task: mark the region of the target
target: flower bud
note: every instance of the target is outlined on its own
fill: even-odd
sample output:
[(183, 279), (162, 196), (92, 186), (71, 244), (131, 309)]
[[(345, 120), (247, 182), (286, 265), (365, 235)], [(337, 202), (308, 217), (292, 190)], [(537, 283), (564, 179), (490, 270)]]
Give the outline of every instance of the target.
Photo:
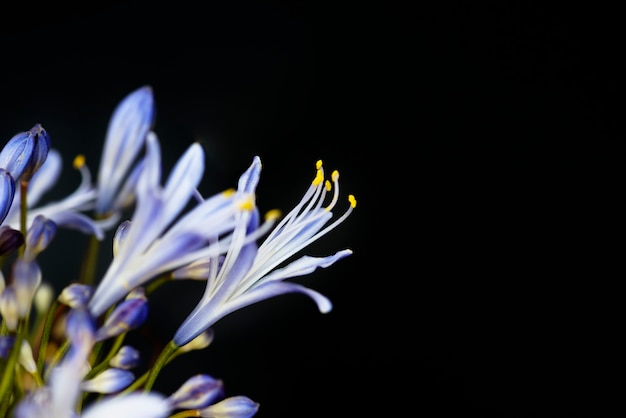
[(249, 398), (245, 396), (233, 396), (235, 397), (230, 397), (199, 411), (200, 417), (205, 418), (250, 418), (254, 416), (258, 410), (259, 404), (253, 401)]
[(109, 364), (113, 367), (126, 370), (136, 367), (139, 363), (140, 357), (139, 351), (134, 348), (130, 346), (122, 346), (116, 354), (110, 361)]
[(20, 318), (25, 318), (30, 311), (35, 293), (42, 280), (42, 274), (38, 264), (36, 262), (23, 259), (18, 259), (13, 266), (13, 277), (18, 306), (18, 314)]
[(10, 139), (0, 152), (0, 166), (10, 173), (14, 180), (18, 180), (30, 181), (33, 175), (36, 171), (45, 161), (50, 148), (50, 137), (40, 124), (36, 124), (31, 130), (17, 134)]
[(41, 124), (37, 124), (27, 132), (33, 137), (34, 142), (34, 146), (30, 163), (26, 167), (20, 179), (29, 182), (33, 175), (46, 160), (50, 147), (50, 138), (46, 130), (42, 126)]
[(0, 166), (0, 224), (5, 219), (13, 203), (15, 195), (15, 181), (13, 176), (6, 170)]
[(173, 394), (169, 398), (171, 404), (174, 409), (198, 409), (203, 408), (209, 405), (219, 398), (223, 396), (223, 382), (208, 375), (200, 374), (190, 378)]
[(96, 341), (99, 341), (116, 336), (138, 327), (146, 320), (148, 313), (147, 299), (143, 293), (143, 288), (137, 293), (137, 289), (129, 294), (128, 298), (119, 304), (107, 318), (103, 326), (96, 332)]
[(82, 382), (80, 386), (81, 390), (88, 392), (92, 392), (104, 394), (109, 394), (117, 392), (127, 387), (133, 382), (135, 378), (133, 373), (128, 371), (114, 368), (110, 368), (102, 372), (93, 378)]
[(7, 226), (0, 226), (0, 256), (8, 256), (12, 254), (20, 247), (24, 244), (24, 238), (23, 234), (19, 231), (14, 229)]
[(63, 289), (61, 293), (58, 298), (59, 302), (68, 306), (73, 309), (86, 306), (93, 293), (93, 288), (88, 285), (76, 283), (72, 283)]
[(33, 259), (40, 253), (47, 248), (49, 244), (55, 236), (57, 228), (56, 223), (51, 220), (46, 218), (42, 215), (37, 215), (34, 219), (26, 234), (26, 249), (24, 257), (28, 259)]
[(31, 374), (37, 372), (37, 366), (33, 356), (32, 348), (31, 347), (27, 340), (23, 339), (22, 342), (22, 346), (19, 355), (18, 361), (27, 372)]

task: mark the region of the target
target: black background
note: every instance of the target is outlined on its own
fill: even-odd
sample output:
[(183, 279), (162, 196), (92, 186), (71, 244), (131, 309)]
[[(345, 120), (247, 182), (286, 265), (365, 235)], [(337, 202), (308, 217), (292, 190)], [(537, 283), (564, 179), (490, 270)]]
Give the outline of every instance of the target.
[[(619, 340), (621, 329), (622, 184), (624, 179), (622, 26), (617, 11), (601, 5), (581, 7), (515, 2), (437, 2), (416, 8), (382, 3), (240, 2), (194, 6), (184, 0), (168, 5), (118, 1), (81, 7), (45, 6), (3, 14), (1, 32), (0, 133), (6, 139), (40, 121), (69, 162), (76, 153), (85, 153), (94, 174), (109, 115), (122, 96), (144, 84), (153, 86), (157, 105), (157, 130), (168, 166), (196, 139), (208, 150), (204, 194), (230, 187), (256, 154), (265, 163), (257, 198), (261, 210), (292, 206), (313, 176), (315, 160), (322, 158), (328, 169), (340, 169), (342, 193), (354, 193), (359, 203), (352, 217), (306, 253), (321, 256), (349, 246), (354, 255), (302, 281), (332, 298), (334, 311), (322, 316), (305, 297), (286, 296), (247, 308), (218, 323), (215, 343), (203, 353), (193, 353), (166, 369), (157, 387), (168, 393), (193, 373), (204, 372), (224, 379), (227, 395), (245, 394), (262, 404), (257, 417), (377, 416), (609, 417), (622, 393), (612, 381), (621, 375)], [(202, 288), (180, 283), (155, 294), (147, 336), (166, 343)], [(41, 261), (71, 260), (69, 243), (81, 238), (70, 232), (59, 232), (68, 249), (50, 249)], [(61, 280), (75, 273), (56, 269), (50, 280)], [(67, 167), (68, 189), (79, 180)]]

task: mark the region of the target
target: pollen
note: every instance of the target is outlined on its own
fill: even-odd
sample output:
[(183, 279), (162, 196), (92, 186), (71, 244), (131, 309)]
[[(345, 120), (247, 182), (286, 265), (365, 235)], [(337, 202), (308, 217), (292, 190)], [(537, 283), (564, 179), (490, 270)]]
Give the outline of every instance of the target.
[(312, 186), (317, 186), (324, 181), (323, 170), (322, 172), (321, 168), (318, 168), (317, 171), (316, 176), (312, 183), (314, 185)]
[(338, 170), (334, 170), (332, 173), (331, 178), (333, 182), (336, 182), (339, 178), (339, 174)]
[(274, 209), (269, 211), (265, 214), (265, 220), (267, 221), (277, 219), (282, 215), (282, 212), (278, 209)]
[(86, 157), (82, 154), (80, 154), (76, 156), (73, 161), (73, 166), (76, 170), (80, 170), (83, 166), (84, 167), (86, 161), (85, 158)]
[(328, 180), (326, 180), (325, 183), (325, 187), (327, 191), (331, 191), (332, 187), (331, 182)]
[(348, 199), (352, 208), (355, 208), (357, 203), (356, 199), (354, 195), (350, 195), (349, 194)]
[(322, 164), (323, 164), (321, 159), (317, 161), (316, 164), (316, 169), (318, 170), (322, 168)]
[(249, 198), (247, 199), (246, 199), (239, 204), (239, 208), (243, 210), (251, 210), (254, 208), (254, 204), (253, 199)]
[(229, 197), (235, 194), (236, 190), (233, 188), (229, 188), (231, 189), (228, 189), (223, 192), (224, 196)]

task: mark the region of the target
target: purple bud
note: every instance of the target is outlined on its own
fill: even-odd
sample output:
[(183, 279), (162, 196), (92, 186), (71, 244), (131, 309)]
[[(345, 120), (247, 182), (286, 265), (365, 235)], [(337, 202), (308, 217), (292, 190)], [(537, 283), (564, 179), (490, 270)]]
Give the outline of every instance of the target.
[(0, 166), (0, 223), (4, 221), (12, 205), (14, 199), (15, 193), (15, 182), (13, 176), (6, 170)]
[(173, 394), (168, 398), (173, 408), (184, 409), (198, 409), (203, 408), (211, 404), (223, 396), (223, 382), (208, 375), (200, 374), (190, 378)]
[(26, 251), (25, 258), (33, 259), (40, 253), (47, 248), (49, 244), (55, 236), (57, 228), (56, 223), (51, 220), (46, 218), (42, 215), (38, 215), (34, 219), (27, 232), (26, 239)]
[(109, 394), (117, 392), (125, 388), (135, 380), (134, 374), (129, 371), (113, 368), (105, 370), (90, 380), (82, 382), (80, 386), (82, 391), (105, 394)]
[(139, 364), (140, 356), (139, 351), (130, 346), (122, 346), (114, 357), (110, 361), (110, 365), (116, 368), (125, 370), (130, 369), (135, 367)]
[(0, 257), (8, 256), (14, 253), (18, 248), (24, 244), (24, 238), (23, 234), (19, 231), (11, 228), (7, 226), (0, 226)]
[(50, 147), (50, 139), (48, 134), (40, 124), (37, 124), (28, 131), (19, 133), (12, 137), (3, 148), (0, 152), (0, 168), (3, 168), (10, 173), (14, 180), (19, 180), (29, 181), (37, 170), (46, 160)]
[(69, 306), (72, 309), (86, 307), (86, 306), (93, 293), (93, 288), (88, 285), (76, 283), (73, 283), (64, 288), (58, 298), (59, 302)]
[(132, 297), (125, 300), (119, 304), (105, 321), (104, 325), (96, 332), (96, 342), (122, 334), (143, 324), (147, 317), (148, 313), (147, 299), (145, 295), (142, 297)]

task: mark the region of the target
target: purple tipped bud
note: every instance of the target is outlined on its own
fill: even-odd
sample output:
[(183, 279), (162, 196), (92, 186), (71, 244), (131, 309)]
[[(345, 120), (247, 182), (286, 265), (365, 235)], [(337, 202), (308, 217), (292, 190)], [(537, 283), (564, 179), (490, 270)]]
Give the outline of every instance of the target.
[(10, 173), (13, 179), (17, 181), (22, 175), (30, 163), (32, 158), (35, 145), (34, 139), (29, 132), (21, 132), (12, 137), (3, 148), (0, 152), (0, 168), (3, 168)]
[(173, 394), (169, 398), (173, 409), (198, 409), (203, 408), (211, 404), (223, 396), (223, 382), (208, 375), (199, 374), (190, 378)]
[(37, 170), (46, 160), (50, 147), (50, 139), (48, 134), (40, 124), (36, 124), (31, 130), (19, 133), (11, 138), (0, 152), (0, 167), (5, 169), (12, 175), (13, 179), (18, 180), (30, 181), (33, 175)]
[(26, 247), (25, 258), (33, 259), (40, 253), (47, 248), (49, 244), (55, 236), (57, 228), (56, 223), (51, 220), (46, 218), (42, 215), (38, 215), (34, 219), (26, 234)]
[(99, 341), (119, 335), (137, 327), (143, 324), (147, 317), (148, 313), (147, 299), (142, 291), (131, 293), (127, 299), (120, 303), (106, 320), (103, 326), (96, 332), (96, 340)]
[(92, 392), (104, 394), (109, 394), (117, 392), (129, 386), (135, 379), (134, 374), (129, 371), (113, 368), (104, 371), (93, 378), (82, 382), (80, 386), (81, 390), (88, 392)]
[(35, 293), (40, 285), (42, 280), (42, 274), (39, 266), (36, 262), (23, 259), (18, 259), (13, 266), (13, 285), (15, 286), (15, 290), (18, 306), (18, 314), (20, 318), (25, 318), (30, 311)]
[(122, 346), (114, 357), (111, 359), (109, 364), (113, 367), (126, 370), (136, 367), (139, 363), (140, 359), (139, 351), (132, 347), (128, 346)]
[(58, 298), (59, 302), (68, 306), (73, 309), (86, 307), (87, 304), (93, 293), (93, 289), (91, 286), (77, 283), (73, 283), (64, 288)]
[(46, 130), (42, 126), (41, 124), (37, 124), (27, 132), (33, 137), (34, 146), (30, 163), (26, 167), (21, 177), (22, 180), (29, 181), (33, 175), (46, 160), (50, 147), (50, 138)]
[(4, 221), (12, 205), (14, 199), (15, 193), (15, 181), (13, 176), (6, 170), (0, 166), (0, 223)]
[(8, 256), (14, 253), (20, 246), (24, 244), (24, 238), (23, 234), (19, 231), (11, 228), (7, 226), (0, 226), (0, 257), (4, 256)]
[(259, 404), (253, 401), (249, 398), (245, 396), (233, 396), (225, 399), (217, 403), (199, 411), (200, 417), (207, 418), (250, 418), (255, 415), (259, 408)]

